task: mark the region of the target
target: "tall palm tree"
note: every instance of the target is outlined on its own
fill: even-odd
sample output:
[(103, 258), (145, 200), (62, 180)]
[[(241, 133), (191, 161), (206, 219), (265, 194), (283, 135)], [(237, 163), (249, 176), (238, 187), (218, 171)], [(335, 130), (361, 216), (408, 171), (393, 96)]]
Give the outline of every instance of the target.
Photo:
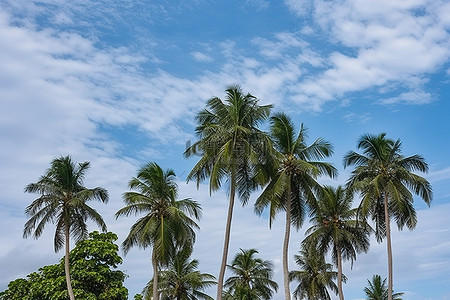
[(146, 165), (139, 170), (137, 176), (131, 179), (129, 183), (129, 188), (134, 191), (124, 193), (123, 198), (126, 205), (116, 213), (116, 217), (143, 214), (132, 226), (128, 235), (122, 244), (125, 255), (134, 245), (144, 248), (152, 246), (153, 286), (153, 300), (159, 299), (158, 288), (158, 274), (160, 267), (166, 265), (174, 254), (177, 247), (191, 247), (195, 239), (195, 234), (194, 230), (199, 228), (192, 216), (198, 221), (201, 214), (201, 207), (195, 200), (188, 199), (177, 200), (178, 189), (175, 180), (175, 172), (170, 169), (164, 171), (160, 166), (153, 162)]
[[(373, 281), (367, 280), (369, 285), (368, 286), (364, 288), (364, 291), (367, 297), (368, 297), (367, 300), (387, 300), (388, 298), (388, 289), (386, 285), (386, 278), (382, 280), (380, 275), (373, 275), (372, 280)], [(402, 300), (401, 295), (402, 297), (403, 293), (393, 293), (393, 300)]]
[(46, 224), (51, 223), (57, 224), (54, 239), (54, 248), (57, 253), (65, 244), (65, 271), (68, 293), (71, 300), (74, 300), (74, 294), (72, 289), (69, 266), (70, 236), (72, 236), (77, 242), (88, 237), (88, 231), (86, 221), (89, 219), (94, 221), (105, 232), (107, 229), (106, 225), (98, 212), (86, 203), (91, 200), (98, 200), (107, 204), (108, 198), (108, 194), (105, 189), (98, 187), (90, 189), (83, 186), (83, 182), (86, 171), (89, 169), (89, 162), (85, 162), (77, 164), (69, 156), (61, 157), (54, 159), (51, 163), (51, 167), (46, 171), (45, 175), (41, 176), (38, 182), (29, 184), (25, 188), (25, 192), (41, 194), (37, 199), (36, 199), (26, 208), (25, 213), (30, 217), (24, 226), (23, 236), (26, 238), (32, 235), (36, 238), (40, 237)]
[(337, 285), (340, 300), (344, 299), (342, 284), (343, 279), (342, 268), (342, 260), (349, 260), (353, 263), (356, 258), (356, 254), (362, 252), (367, 252), (370, 244), (369, 237), (370, 232), (367, 226), (356, 219), (357, 209), (352, 209), (352, 199), (341, 186), (334, 188), (326, 185), (320, 195), (315, 213), (311, 220), (312, 225), (306, 232), (307, 236), (303, 242), (311, 247), (314, 247), (320, 254), (325, 256), (331, 249), (332, 258), (338, 269)]
[(270, 218), (270, 227), (278, 211), (285, 211), (286, 216), (285, 231), (283, 246), (283, 266), (285, 299), (290, 300), (288, 260), (288, 251), (291, 225), (298, 229), (302, 226), (307, 206), (314, 207), (315, 195), (322, 188), (316, 180), (319, 176), (325, 175), (333, 177), (337, 174), (336, 169), (329, 164), (321, 161), (333, 153), (331, 144), (321, 138), (317, 139), (310, 145), (306, 145), (307, 131), (302, 125), (297, 135), (295, 127), (290, 118), (283, 113), (279, 113), (270, 118), (270, 134), (276, 151), (271, 166), (271, 179), (255, 203), (255, 213), (260, 214), (269, 206)]
[(355, 166), (347, 183), (348, 188), (361, 193), (362, 198), (359, 208), (363, 218), (370, 216), (375, 223), (376, 227), (375, 233), (379, 243), (386, 237), (388, 258), (388, 300), (392, 300), (393, 280), (393, 265), (390, 222), (391, 218), (395, 220), (400, 231), (405, 226), (411, 230), (415, 228), (417, 222), (417, 218), (413, 203), (413, 193), (422, 198), (429, 207), (432, 200), (432, 189), (430, 183), (424, 178), (412, 172), (427, 172), (429, 167), (421, 155), (403, 156), (401, 152), (401, 140), (394, 141), (386, 138), (385, 132), (378, 135), (364, 135), (359, 139), (357, 148), (363, 150), (363, 155), (352, 151), (344, 156), (344, 166)]
[[(295, 260), (301, 270), (291, 271), (290, 274), (290, 280), (292, 281), (297, 280), (299, 283), (293, 294), (296, 299), (321, 300), (331, 300), (331, 298), (328, 289), (337, 294), (338, 289), (334, 281), (337, 277), (337, 272), (332, 270), (332, 264), (326, 263), (323, 255), (321, 255), (313, 249), (304, 248), (304, 249), (300, 251), (300, 255), (295, 255)], [(345, 275), (343, 280), (346, 280)]]
[(246, 250), (241, 250), (234, 258), (231, 265), (228, 266), (229, 270), (233, 273), (226, 281), (224, 286), (227, 290), (226, 294), (232, 296), (228, 298), (243, 300), (245, 299), (262, 300), (269, 300), (278, 288), (278, 284), (272, 280), (273, 276), (273, 264), (269, 261), (258, 258), (253, 256), (259, 252), (254, 249)]
[(185, 156), (202, 155), (187, 177), (187, 181), (195, 180), (198, 187), (201, 182), (209, 178), (210, 192), (218, 190), (222, 185), (224, 180), (227, 180), (229, 187), (229, 200), (222, 259), (218, 280), (217, 295), (216, 300), (222, 300), (222, 294), (224, 277), (227, 260), (233, 211), (236, 193), (244, 205), (248, 202), (251, 191), (257, 186), (254, 179), (264, 160), (270, 152), (270, 141), (265, 133), (258, 129), (259, 125), (268, 118), (272, 105), (259, 106), (257, 98), (250, 94), (244, 94), (239, 86), (230, 86), (226, 91), (226, 97), (224, 101), (216, 97), (209, 99), (205, 109), (198, 113), (196, 120), (198, 124), (196, 131), (199, 140), (185, 151)]
[[(213, 298), (206, 294), (204, 290), (209, 287), (216, 284), (216, 279), (213, 275), (205, 273), (201, 273), (197, 270), (199, 263), (197, 259), (189, 260), (192, 250), (190, 247), (186, 247), (178, 251), (170, 262), (167, 268), (159, 272), (160, 281), (158, 288), (160, 292), (162, 300), (170, 300), (174, 299), (179, 300), (194, 300), (198, 299), (213, 300)], [(149, 282), (144, 290), (145, 299), (151, 299), (151, 292), (153, 289), (153, 280)]]

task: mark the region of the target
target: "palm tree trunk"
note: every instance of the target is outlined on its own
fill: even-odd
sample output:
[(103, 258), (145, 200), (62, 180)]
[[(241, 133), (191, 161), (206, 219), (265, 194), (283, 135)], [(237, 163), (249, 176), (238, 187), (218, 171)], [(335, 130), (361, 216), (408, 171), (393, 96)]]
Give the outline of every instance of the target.
[(153, 294), (152, 299), (155, 300), (159, 300), (158, 285), (158, 270), (157, 266), (156, 253), (154, 249), (152, 251), (152, 256), (153, 274)]
[(231, 225), (232, 220), (233, 210), (235, 199), (235, 191), (236, 187), (234, 170), (231, 175), (230, 186), (230, 194), (228, 212), (226, 226), (224, 242), (222, 259), (219, 276), (218, 280), (217, 291), (217, 295), (216, 299), (221, 300), (222, 298), (223, 286), (225, 271), (227, 260), (229, 244), (230, 239)]
[(69, 226), (66, 221), (65, 228), (65, 272), (67, 287), (70, 300), (75, 300), (75, 299), (71, 283), (70, 273), (69, 266), (69, 256), (70, 248), (69, 244), (70, 240), (69, 233)]
[(285, 233), (283, 245), (283, 273), (284, 277), (283, 279), (285, 296), (285, 300), (290, 300), (291, 298), (289, 283), (289, 279), (288, 256), (288, 251), (290, 234), (291, 222), (291, 192), (290, 183), (287, 191), (286, 216)]
[(341, 250), (339, 246), (337, 246), (336, 249), (337, 254), (338, 272), (338, 288), (339, 298), (340, 300), (344, 300), (344, 296), (342, 286), (342, 259)]
[(384, 197), (384, 208), (386, 227), (387, 250), (388, 254), (388, 300), (392, 300), (394, 298), (392, 297), (393, 291), (393, 260), (392, 251), (391, 238), (390, 221), (388, 207), (388, 192), (385, 192)]

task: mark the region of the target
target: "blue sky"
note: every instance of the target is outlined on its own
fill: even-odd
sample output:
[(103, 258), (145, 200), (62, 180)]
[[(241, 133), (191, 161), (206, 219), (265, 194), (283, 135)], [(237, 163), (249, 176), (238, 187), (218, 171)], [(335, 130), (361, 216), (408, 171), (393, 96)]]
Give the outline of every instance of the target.
[[(330, 160), (340, 171), (337, 180), (324, 180), (328, 185), (344, 184), (350, 171), (342, 167), (343, 154), (356, 148), (356, 141), (362, 134), (386, 132), (391, 139), (402, 139), (404, 155), (422, 154), (431, 168), (425, 176), (433, 185), (434, 199), (430, 209), (419, 198), (415, 203), (420, 223), (414, 231), (393, 232), (395, 289), (405, 292), (405, 299), (450, 299), (450, 226), (447, 220), (450, 212), (449, 102), (450, 60), (450, 2), (443, 0), (343, 0), (331, 1), (307, 0), (263, 1), (111, 1), (59, 0), (25, 1), (0, 0), (0, 227), (0, 290), (4, 290), (9, 281), (33, 272), (43, 265), (56, 263), (63, 253), (53, 254), (51, 224), (39, 240), (23, 240), (24, 208), (35, 198), (22, 192), (27, 184), (38, 180), (54, 157), (70, 154), (77, 161), (91, 161), (91, 167), (85, 182), (87, 186), (102, 186), (109, 190), (111, 199), (108, 205), (94, 205), (104, 217), (110, 230), (117, 233), (121, 243), (133, 222), (133, 218), (115, 220), (114, 214), (123, 204), (121, 196), (127, 189), (127, 183), (139, 167), (153, 160), (165, 168), (173, 168), (178, 176), (181, 197), (193, 197), (203, 205), (203, 212), (194, 255), (200, 262), (201, 271), (218, 275), (227, 201), (225, 190), (209, 196), (207, 185), (185, 184), (185, 177), (196, 160), (182, 157), (186, 142), (194, 140), (195, 115), (212, 96), (223, 97), (225, 88), (231, 84), (240, 84), (243, 90), (257, 96), (263, 104), (274, 104), (274, 110), (287, 112), (299, 126), (303, 122), (309, 129), (310, 142), (321, 136), (333, 143), (335, 152)], [(257, 248), (262, 258), (271, 260), (275, 263), (276, 279), (281, 286), (281, 240), (284, 220), (280, 215), (270, 231), (266, 219), (254, 215), (251, 205), (244, 208), (236, 205), (229, 256), (241, 249)], [(373, 241), (369, 252), (358, 257), (352, 269), (346, 264), (345, 273), (349, 279), (343, 290), (347, 299), (363, 299), (365, 282), (374, 274), (387, 275), (385, 245)], [(142, 288), (151, 276), (150, 250), (133, 249), (125, 258), (122, 267), (129, 276), (125, 284), (130, 289), (130, 298)], [(290, 250), (291, 257), (296, 254), (306, 226), (293, 234)], [(280, 292), (274, 299), (284, 299)], [(289, 268), (296, 267), (292, 260)]]

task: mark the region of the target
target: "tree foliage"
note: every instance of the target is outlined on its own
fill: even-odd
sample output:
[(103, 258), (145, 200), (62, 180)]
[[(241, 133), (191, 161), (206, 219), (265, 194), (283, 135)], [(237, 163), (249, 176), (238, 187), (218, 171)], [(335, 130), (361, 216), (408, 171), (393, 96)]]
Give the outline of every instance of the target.
[[(124, 300), (128, 299), (128, 291), (123, 285), (126, 275), (116, 268), (122, 263), (122, 259), (118, 254), (119, 247), (114, 243), (117, 239), (117, 235), (111, 232), (105, 233), (99, 233), (96, 231), (89, 234), (89, 238), (85, 240), (78, 242), (76, 246), (70, 253), (70, 267), (74, 294), (77, 299), (96, 300)], [(69, 299), (65, 280), (64, 261), (62, 258), (59, 264), (44, 266), (37, 271), (27, 275), (26, 279), (20, 278), (13, 281), (8, 284), (8, 289), (0, 294), (0, 300), (65, 300)]]
[(337, 272), (333, 271), (333, 266), (325, 261), (324, 256), (310, 248), (306, 248), (300, 251), (300, 255), (295, 255), (295, 260), (300, 269), (290, 272), (290, 281), (298, 281), (298, 285), (294, 291), (293, 296), (294, 294), (295, 299), (322, 300), (332, 300), (328, 290), (329, 289), (337, 295), (338, 289), (334, 281), (337, 277)]
[[(382, 280), (380, 275), (373, 275), (372, 280), (367, 280), (368, 282), (368, 286), (364, 288), (364, 291), (368, 300), (387, 300), (388, 298), (388, 289), (386, 283), (386, 278)], [(402, 297), (403, 293), (393, 293), (393, 300), (402, 300), (401, 295)]]
[(248, 300), (252, 299), (257, 300), (266, 300), (271, 299), (273, 293), (277, 291), (279, 285), (274, 281), (272, 279), (274, 274), (273, 269), (273, 264), (269, 261), (254, 257), (259, 252), (254, 249), (246, 250), (241, 250), (234, 258), (231, 265), (228, 265), (228, 269), (234, 274), (226, 280), (224, 286), (226, 290), (224, 294), (224, 299), (231, 300)]
[[(192, 249), (186, 247), (176, 252), (175, 256), (170, 262), (167, 268), (159, 271), (159, 275), (160, 279), (158, 289), (162, 300), (170, 300), (174, 299), (181, 300), (193, 300), (195, 299), (212, 300), (214, 299), (204, 292), (205, 289), (216, 284), (216, 279), (212, 274), (202, 273), (196, 269), (198, 269), (199, 261), (195, 259), (189, 259), (192, 253)], [(145, 295), (145, 299), (151, 299), (153, 287), (153, 280), (151, 280), (144, 289), (143, 294)]]

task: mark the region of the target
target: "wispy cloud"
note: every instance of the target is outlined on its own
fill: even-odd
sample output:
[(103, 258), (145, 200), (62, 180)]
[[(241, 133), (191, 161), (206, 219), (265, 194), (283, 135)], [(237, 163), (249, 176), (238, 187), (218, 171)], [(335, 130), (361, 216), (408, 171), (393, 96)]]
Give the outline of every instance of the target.
[(190, 54), (196, 61), (201, 62), (212, 62), (213, 60), (213, 58), (212, 57), (207, 55), (204, 53), (197, 51), (195, 51)]

